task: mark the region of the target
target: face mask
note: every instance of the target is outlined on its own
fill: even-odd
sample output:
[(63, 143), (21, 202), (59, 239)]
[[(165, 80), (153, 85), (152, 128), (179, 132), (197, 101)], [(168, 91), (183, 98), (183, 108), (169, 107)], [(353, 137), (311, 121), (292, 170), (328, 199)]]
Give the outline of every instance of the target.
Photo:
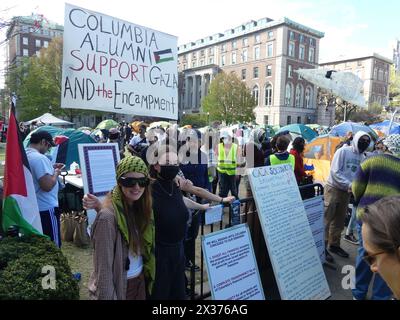
[(179, 166), (175, 165), (163, 165), (162, 167), (161, 165), (161, 170), (159, 174), (160, 177), (165, 180), (172, 180), (175, 178), (179, 171)]
[(223, 140), (224, 144), (229, 144), (230, 143), (230, 139), (228, 138), (224, 138)]
[(360, 153), (362, 153), (367, 150), (367, 149), (369, 146), (370, 142), (369, 140), (361, 139), (358, 142), (358, 148)]

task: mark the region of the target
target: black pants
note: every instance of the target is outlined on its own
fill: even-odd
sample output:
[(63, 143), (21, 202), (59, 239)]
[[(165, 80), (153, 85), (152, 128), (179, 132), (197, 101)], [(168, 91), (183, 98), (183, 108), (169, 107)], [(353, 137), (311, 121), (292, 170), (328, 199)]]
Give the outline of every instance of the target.
[(58, 207), (45, 211), (40, 211), (41, 222), (42, 224), (43, 233), (51, 238), (59, 248), (61, 247), (61, 243), (60, 222), (60, 212)]
[(176, 244), (166, 244), (157, 242), (155, 247), (156, 269), (156, 273), (152, 296), (152, 300), (185, 300), (185, 261), (183, 241)]
[(230, 190), (231, 194), (237, 198), (238, 198), (238, 192), (236, 184), (236, 176), (234, 175), (231, 176), (224, 173), (219, 173), (219, 179), (220, 185), (219, 196), (222, 197), (227, 197)]

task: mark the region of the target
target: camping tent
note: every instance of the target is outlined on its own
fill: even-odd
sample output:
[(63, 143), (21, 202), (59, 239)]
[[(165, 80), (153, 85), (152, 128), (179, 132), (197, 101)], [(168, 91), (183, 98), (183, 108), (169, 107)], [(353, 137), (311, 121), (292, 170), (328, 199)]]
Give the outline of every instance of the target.
[(83, 143), (95, 143), (96, 141), (90, 136), (78, 130), (72, 129), (63, 129), (57, 128), (50, 126), (43, 126), (33, 131), (25, 138), (24, 143), (25, 147), (29, 144), (30, 137), (33, 132), (45, 130), (51, 134), (53, 138), (60, 137), (59, 139), (56, 139), (57, 146), (53, 148), (52, 152), (57, 153), (55, 162), (65, 163), (67, 170), (73, 161), (79, 163), (78, 144)]
[(305, 146), (304, 155), (304, 165), (314, 165), (314, 171), (313, 175), (315, 180), (322, 182), (326, 182), (328, 178), (330, 170), (331, 162), (333, 158), (337, 145), (341, 142), (342, 138), (328, 135), (319, 136)]
[(72, 123), (58, 118), (49, 113), (46, 113), (39, 117), (26, 122), (24, 123), (27, 124), (31, 124), (32, 122), (36, 122), (36, 123), (45, 125), (64, 126), (70, 126), (74, 124)]
[(343, 122), (333, 127), (330, 133), (329, 134), (333, 136), (342, 137), (346, 136), (346, 133), (350, 131), (355, 135), (358, 131), (363, 131), (371, 135), (371, 137), (375, 140), (377, 140), (377, 135), (374, 130), (369, 127), (369, 126), (349, 121), (347, 122)]
[[(385, 134), (387, 134), (389, 129), (390, 124), (390, 120), (386, 120), (384, 121), (379, 123), (371, 124), (370, 127), (371, 128), (375, 130), (377, 130)], [(400, 134), (400, 124), (395, 122), (393, 122), (391, 126), (391, 128), (389, 134)]]
[(288, 131), (292, 133), (295, 133), (302, 136), (308, 142), (312, 141), (316, 136), (317, 138), (317, 133), (315, 132), (310, 128), (305, 125), (301, 124), (292, 124), (283, 127), (279, 129), (278, 133), (285, 131)]

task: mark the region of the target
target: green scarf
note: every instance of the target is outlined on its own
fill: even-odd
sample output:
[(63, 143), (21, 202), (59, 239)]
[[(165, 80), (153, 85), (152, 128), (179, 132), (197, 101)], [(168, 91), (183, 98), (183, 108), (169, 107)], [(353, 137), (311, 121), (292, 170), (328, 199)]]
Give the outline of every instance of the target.
[[(146, 281), (148, 293), (151, 294), (155, 276), (155, 251), (154, 249), (155, 241), (154, 218), (152, 212), (149, 224), (144, 232), (143, 236), (144, 244), (143, 243), (144, 251), (142, 253), (144, 268), (144, 273)], [(129, 236), (127, 222), (123, 212), (124, 208), (123, 203), (123, 198), (121, 189), (118, 184), (117, 184), (111, 192), (112, 203), (115, 213), (118, 227), (123, 237), (128, 245), (129, 247)], [(120, 161), (117, 167), (117, 174), (116, 178), (117, 180), (126, 173), (131, 172), (141, 173), (148, 177), (148, 170), (146, 165), (140, 157), (128, 156)]]

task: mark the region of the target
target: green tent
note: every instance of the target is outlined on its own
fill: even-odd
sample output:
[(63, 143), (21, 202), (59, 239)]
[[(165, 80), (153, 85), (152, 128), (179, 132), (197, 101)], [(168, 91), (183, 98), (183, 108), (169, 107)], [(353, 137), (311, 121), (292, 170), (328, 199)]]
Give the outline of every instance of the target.
[(112, 128), (117, 128), (119, 124), (115, 121), (111, 119), (107, 119), (105, 120), (104, 120), (97, 125), (96, 129), (103, 129), (110, 130)]

